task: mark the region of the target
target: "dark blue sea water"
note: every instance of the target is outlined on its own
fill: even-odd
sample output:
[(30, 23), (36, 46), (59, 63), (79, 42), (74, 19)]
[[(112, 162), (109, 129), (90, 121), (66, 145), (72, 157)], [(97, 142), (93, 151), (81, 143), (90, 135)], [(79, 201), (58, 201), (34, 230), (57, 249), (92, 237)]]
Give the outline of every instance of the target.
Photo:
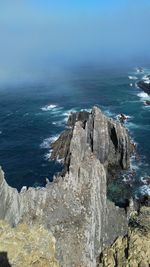
[[(93, 105), (97, 105), (108, 115), (114, 117), (119, 113), (124, 113), (132, 117), (126, 125), (129, 129), (133, 138), (138, 145), (138, 152), (141, 159), (136, 162), (132, 161), (132, 168), (137, 171), (136, 179), (149, 175), (150, 171), (149, 163), (150, 159), (150, 107), (145, 107), (143, 101), (149, 97), (134, 85), (137, 81), (135, 77), (127, 77), (130, 76), (135, 76), (139, 79), (146, 74), (150, 73), (149, 69), (144, 69), (145, 74), (138, 74), (135, 69), (128, 68), (104, 70), (97, 66), (83, 66), (63, 71), (63, 75), (56, 77), (47, 83), (31, 85), (20, 85), (4, 87), (0, 87), (0, 164), (5, 171), (7, 180), (10, 185), (20, 189), (23, 185), (32, 186), (45, 185), (45, 178), (47, 177), (51, 180), (55, 172), (61, 170), (62, 166), (56, 162), (47, 161), (47, 155), (49, 152), (49, 145), (52, 140), (64, 130), (67, 117), (69, 112), (84, 109), (90, 109)], [(142, 190), (148, 190), (148, 186), (142, 186)], [(139, 189), (135, 188), (135, 191)]]

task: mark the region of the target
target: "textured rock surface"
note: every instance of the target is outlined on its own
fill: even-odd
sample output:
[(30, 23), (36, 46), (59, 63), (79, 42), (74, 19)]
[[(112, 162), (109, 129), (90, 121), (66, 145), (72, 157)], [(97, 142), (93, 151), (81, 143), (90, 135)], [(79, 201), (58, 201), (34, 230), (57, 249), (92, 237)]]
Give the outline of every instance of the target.
[[(94, 107), (91, 113), (85, 112), (80, 112), (70, 115), (68, 122), (73, 128), (77, 119), (82, 122), (82, 128), (84, 128), (86, 133), (85, 142), (88, 143), (94, 155), (99, 159), (101, 163), (108, 167), (112, 168), (116, 168), (127, 169), (129, 166), (130, 160), (131, 146), (128, 133), (126, 129), (119, 123), (105, 116), (98, 108)], [(64, 159), (65, 164), (66, 163), (65, 159), (70, 157), (70, 142), (72, 135), (72, 130), (68, 131), (68, 130), (63, 133), (60, 137), (52, 146), (53, 150), (51, 159)]]
[(10, 266), (8, 265), (4, 265), (1, 254), (7, 251), (7, 259), (11, 267), (59, 267), (58, 263), (55, 258), (55, 239), (50, 232), (46, 230), (41, 226), (36, 226), (30, 227), (24, 224), (19, 225), (13, 229), (7, 224), (3, 221), (0, 221), (0, 267)]
[(148, 81), (143, 81), (143, 80), (139, 82), (138, 81), (138, 86), (146, 93), (150, 95), (150, 77)]
[(106, 185), (106, 178), (109, 166), (118, 167), (125, 169), (129, 166), (130, 150), (130, 145), (128, 133), (122, 125), (104, 116), (100, 110), (95, 107), (89, 117), (86, 124), (82, 120), (75, 123), (72, 132), (72, 137), (70, 141), (70, 146), (66, 145), (65, 153), (65, 158), (69, 158), (66, 172), (64, 176), (57, 177), (52, 183), (48, 183), (45, 188), (30, 188), (19, 193), (14, 189), (8, 186), (4, 178), (3, 172), (0, 170), (0, 199), (1, 203), (0, 212), (0, 218), (5, 220), (14, 225), (20, 222), (25, 222), (28, 224), (42, 224), (53, 233), (57, 241), (56, 246), (56, 256), (63, 267), (73, 267), (80, 266), (92, 267), (96, 266), (96, 258), (106, 244), (111, 244), (118, 235), (124, 235), (127, 230), (127, 219), (124, 210), (117, 207), (111, 202), (107, 200)]
[(130, 228), (127, 236), (117, 238), (117, 239), (112, 246), (106, 249), (102, 252), (97, 267), (116, 267), (114, 266), (122, 267), (126, 267), (130, 266), (137, 267), (146, 267), (150, 266), (150, 207), (142, 207), (139, 216), (134, 216), (131, 228)]

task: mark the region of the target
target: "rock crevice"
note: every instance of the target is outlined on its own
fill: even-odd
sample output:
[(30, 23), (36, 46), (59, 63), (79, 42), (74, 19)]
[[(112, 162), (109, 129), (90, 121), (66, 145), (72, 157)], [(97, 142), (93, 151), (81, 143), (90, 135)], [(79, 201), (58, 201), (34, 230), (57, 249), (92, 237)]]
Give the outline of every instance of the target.
[(127, 130), (119, 123), (108, 118), (95, 106), (91, 113), (79, 113), (69, 118), (69, 123), (72, 128), (68, 131), (62, 134), (58, 140), (52, 145), (53, 149), (53, 159), (64, 159), (65, 172), (52, 182), (47, 184), (45, 188), (30, 188), (19, 193), (14, 189), (8, 186), (5, 180), (2, 170), (0, 170), (0, 199), (1, 203), (0, 212), (0, 218), (5, 220), (13, 225), (17, 225), (20, 221), (29, 224), (41, 224), (51, 231), (56, 239), (56, 251), (57, 257), (62, 267), (79, 266), (93, 267), (96, 266), (96, 259), (99, 254), (105, 245), (112, 243), (118, 235), (127, 233), (127, 224), (128, 224), (125, 211), (115, 206), (112, 202), (107, 199), (107, 179), (108, 165), (116, 168), (125, 169), (129, 167), (130, 155), (130, 142)]

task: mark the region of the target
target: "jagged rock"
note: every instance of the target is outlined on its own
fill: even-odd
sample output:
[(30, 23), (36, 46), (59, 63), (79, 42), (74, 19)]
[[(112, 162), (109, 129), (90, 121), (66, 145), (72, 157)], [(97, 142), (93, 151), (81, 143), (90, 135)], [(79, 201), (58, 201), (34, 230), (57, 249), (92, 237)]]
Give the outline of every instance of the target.
[[(87, 121), (83, 126), (83, 121), (77, 121), (72, 129), (72, 137), (70, 141), (65, 142), (66, 138), (62, 138), (63, 142), (62, 147), (58, 144), (57, 152), (60, 147), (64, 154), (65, 158), (69, 155), (68, 165), (65, 174), (56, 178), (53, 183), (47, 183), (46, 188), (30, 188), (26, 191), (19, 193), (14, 189), (8, 186), (4, 178), (4, 174), (0, 170), (0, 218), (4, 219), (13, 225), (23, 222), (30, 224), (39, 224), (43, 225), (53, 233), (56, 239), (56, 256), (63, 267), (77, 266), (96, 267), (96, 259), (105, 245), (110, 244), (115, 240), (118, 235), (124, 235), (127, 231), (127, 227), (128, 221), (124, 210), (117, 207), (111, 202), (107, 200), (107, 173), (110, 166), (126, 169), (129, 165), (130, 151), (130, 143), (127, 130), (119, 123), (107, 118), (98, 108), (94, 107)], [(63, 146), (67, 146), (64, 150)], [(68, 149), (68, 142), (70, 144)]]
[[(0, 267), (4, 267), (8, 266), (13, 267), (59, 267), (58, 263), (55, 258), (55, 239), (50, 232), (46, 230), (41, 226), (36, 225), (31, 227), (24, 224), (19, 225), (15, 228), (11, 228), (8, 224), (3, 221), (0, 221)], [(8, 265), (4, 265), (4, 258), (2, 263), (1, 257), (3, 256), (5, 251), (5, 264), (7, 260), (7, 264)]]
[[(69, 125), (74, 126), (75, 121), (78, 119), (82, 122), (82, 126), (86, 133), (85, 140), (90, 146), (91, 150), (96, 156), (102, 164), (108, 165), (114, 168), (118, 168), (127, 169), (130, 163), (131, 147), (131, 143), (130, 142), (128, 133), (126, 129), (119, 123), (107, 117), (96, 107), (94, 107), (91, 113), (85, 112), (76, 113), (72, 114), (69, 118)], [(51, 157), (51, 159), (64, 159), (65, 165), (68, 165), (70, 156), (70, 141), (72, 137), (72, 130), (67, 130), (62, 133), (57, 141), (53, 143), (51, 147), (53, 150)]]
[[(138, 85), (145, 93), (150, 94), (150, 82), (149, 83), (146, 81), (141, 80), (141, 81), (138, 82)], [(149, 81), (150, 81), (150, 80)]]
[(144, 104), (147, 106), (150, 106), (150, 100), (146, 100), (145, 102), (144, 100)]
[(81, 121), (83, 123), (83, 127), (84, 125), (87, 121), (89, 119), (89, 115), (90, 113), (86, 111), (79, 111), (81, 112), (72, 113), (70, 114), (68, 120), (67, 125), (71, 127), (75, 127), (74, 126), (77, 121)]
[(150, 207), (142, 207), (139, 215), (135, 214), (134, 215), (132, 220), (132, 225), (129, 229), (128, 234), (127, 236), (117, 238), (117, 239), (110, 247), (105, 249), (101, 254), (99, 260), (98, 258), (98, 263), (97, 267), (126, 267), (130, 266), (141, 267), (146, 267), (150, 266)]

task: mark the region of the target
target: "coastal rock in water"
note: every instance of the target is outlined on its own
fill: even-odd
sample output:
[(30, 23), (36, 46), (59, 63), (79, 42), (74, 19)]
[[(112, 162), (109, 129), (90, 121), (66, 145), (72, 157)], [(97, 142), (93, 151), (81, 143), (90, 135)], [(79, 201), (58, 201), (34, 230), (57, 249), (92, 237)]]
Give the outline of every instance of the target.
[[(127, 130), (119, 123), (105, 116), (101, 111), (101, 110), (94, 106), (91, 113), (86, 112), (82, 112), (73, 114), (69, 117), (69, 125), (73, 126), (77, 118), (82, 122), (81, 127), (85, 130), (86, 134), (84, 141), (89, 144), (91, 150), (95, 156), (99, 159), (102, 164), (108, 165), (115, 168), (127, 169), (130, 164), (131, 146), (129, 136)], [(70, 142), (72, 135), (72, 130), (67, 130), (61, 134), (58, 140), (51, 146), (53, 150), (51, 157), (51, 159), (56, 159), (58, 158), (63, 159), (67, 159), (67, 163), (70, 155)], [(62, 150), (61, 148), (65, 148)]]
[(83, 121), (77, 121), (69, 133), (70, 137), (65, 137), (60, 139), (55, 157), (59, 155), (59, 150), (62, 150), (62, 158), (68, 158), (66, 171), (63, 177), (61, 175), (51, 183), (47, 183), (46, 188), (30, 188), (19, 193), (14, 189), (8, 186), (5, 180), (2, 170), (0, 170), (0, 200), (1, 204), (0, 211), (0, 218), (5, 220), (13, 225), (23, 222), (29, 224), (39, 224), (50, 230), (56, 238), (56, 257), (63, 267), (77, 266), (96, 267), (96, 259), (105, 245), (109, 245), (115, 240), (117, 236), (126, 234), (128, 221), (124, 209), (120, 209), (107, 199), (107, 175), (110, 167), (125, 169), (129, 167), (130, 151), (130, 143), (127, 130), (119, 123), (108, 118), (95, 106), (83, 126)]
[(147, 81), (143, 80), (138, 82), (138, 86), (146, 93), (149, 95), (150, 95), (150, 78), (149, 80), (145, 80)]
[[(16, 267), (59, 267), (58, 263), (55, 258), (55, 239), (52, 235), (50, 231), (44, 229), (44, 227), (36, 225), (31, 227), (24, 224), (21, 224), (14, 228), (11, 228), (8, 224), (3, 221), (0, 221), (0, 266), (3, 267), (15, 266)], [(4, 263), (5, 260), (5, 265)]]
[(144, 100), (144, 104), (147, 106), (150, 106), (150, 100), (146, 100), (145, 102)]

